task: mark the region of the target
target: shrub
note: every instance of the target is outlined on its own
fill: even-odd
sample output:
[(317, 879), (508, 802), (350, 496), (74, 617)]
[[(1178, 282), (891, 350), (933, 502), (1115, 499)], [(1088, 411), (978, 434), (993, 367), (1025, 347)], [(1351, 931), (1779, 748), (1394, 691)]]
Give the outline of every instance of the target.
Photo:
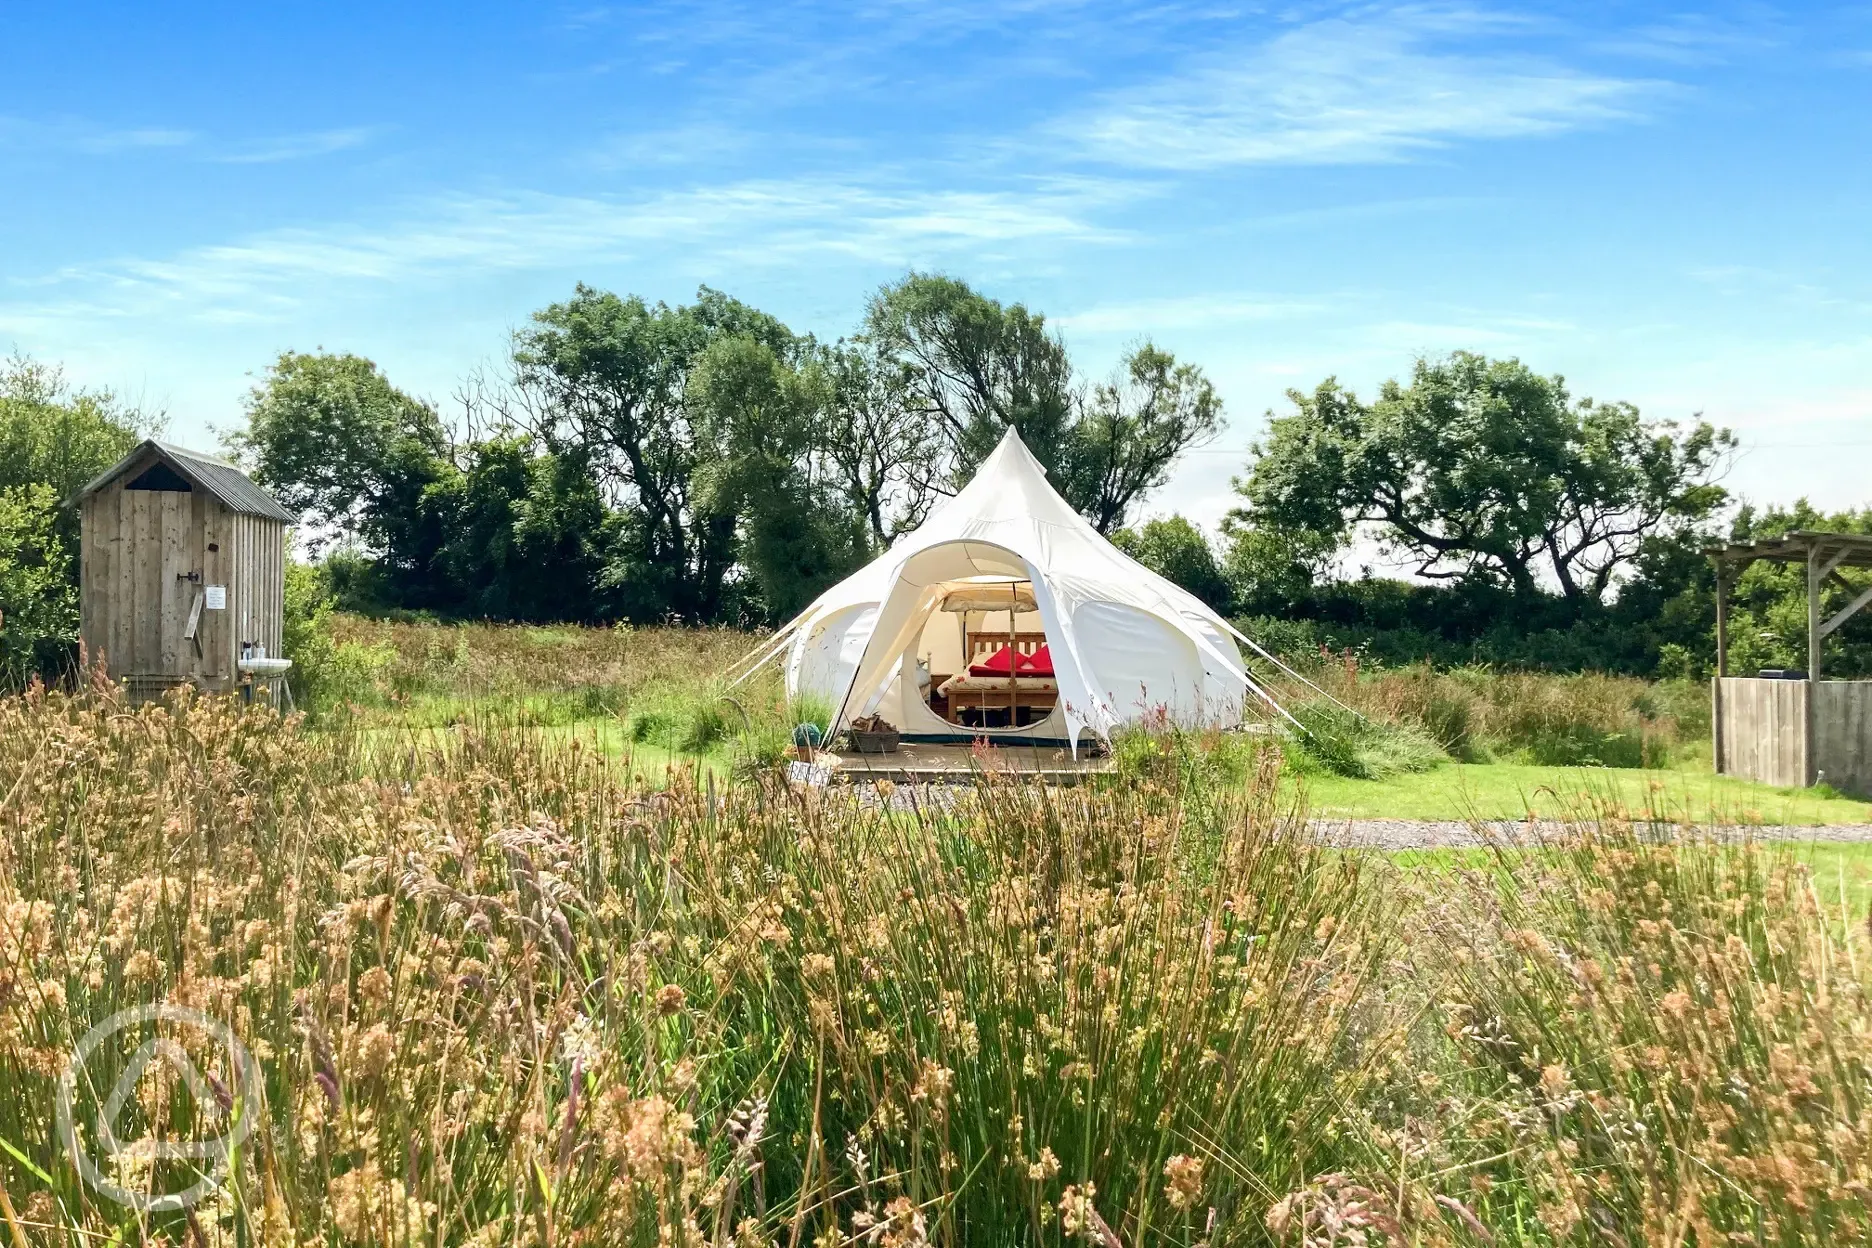
[(710, 750), (729, 736), (731, 730), (730, 717), (733, 709), (726, 707), (722, 700), (705, 694), (693, 699), (688, 706), (683, 731), (678, 744), (680, 751), (699, 755)]
[(1300, 728), (1289, 735), (1291, 753), (1302, 770), (1316, 769), (1351, 778), (1374, 780), (1401, 773), (1426, 771), (1448, 761), (1449, 756), (1435, 741), (1417, 727), (1376, 721), (1321, 697), (1289, 708)]
[(0, 685), (16, 690), (34, 676), (55, 675), (70, 666), (79, 626), (79, 598), (74, 573), (75, 557), (56, 529), (61, 502), (46, 485), (0, 487)]
[[(1632, 678), (1591, 675), (1553, 676), (1470, 667), (1441, 672), (1424, 665), (1374, 669), (1354, 655), (1340, 655), (1306, 669), (1307, 678), (1372, 721), (1411, 730), (1436, 742), (1445, 753), (1469, 762), (1505, 761), (1570, 766), (1666, 767), (1687, 738), (1700, 739), (1708, 730), (1707, 694), (1692, 682), (1649, 683)], [(1278, 686), (1287, 700), (1305, 705), (1320, 695), (1291, 678)], [(1320, 730), (1329, 736), (1335, 730), (1330, 715)]]
[(674, 716), (662, 709), (647, 709), (632, 714), (628, 721), (628, 734), (631, 740), (639, 744), (660, 743), (669, 739), (676, 722)]

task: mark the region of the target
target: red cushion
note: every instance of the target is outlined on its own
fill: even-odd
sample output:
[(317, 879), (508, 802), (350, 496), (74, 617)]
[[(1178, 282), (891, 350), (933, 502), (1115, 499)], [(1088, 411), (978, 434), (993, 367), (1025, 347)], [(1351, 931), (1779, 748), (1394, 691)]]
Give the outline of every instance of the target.
[(1018, 669), (1018, 674), (1052, 678), (1055, 674), (1048, 646), (1044, 644), (1031, 655), (1026, 657)]
[(981, 676), (1009, 675), (1016, 658), (1021, 657), (1010, 647), (1004, 646), (984, 662), (970, 665), (969, 671), (970, 675)]

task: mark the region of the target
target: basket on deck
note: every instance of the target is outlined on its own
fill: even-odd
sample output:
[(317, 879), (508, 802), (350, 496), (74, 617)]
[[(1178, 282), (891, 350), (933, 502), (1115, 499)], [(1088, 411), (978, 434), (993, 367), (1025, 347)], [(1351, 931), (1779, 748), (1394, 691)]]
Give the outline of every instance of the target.
[(897, 752), (900, 742), (899, 730), (880, 716), (873, 715), (854, 720), (848, 732), (852, 747), (856, 751), (863, 754), (888, 754)]

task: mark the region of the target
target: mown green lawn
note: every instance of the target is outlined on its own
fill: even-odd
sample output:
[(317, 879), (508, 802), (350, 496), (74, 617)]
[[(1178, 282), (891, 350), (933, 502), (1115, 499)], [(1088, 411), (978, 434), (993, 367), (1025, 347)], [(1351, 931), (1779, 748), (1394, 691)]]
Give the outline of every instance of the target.
[(1555, 767), (1505, 764), (1451, 764), (1425, 772), (1372, 781), (1321, 775), (1300, 778), (1312, 810), (1324, 818), (1390, 818), (1430, 820), (1519, 819), (1532, 812), (1539, 817), (1586, 815), (1607, 804), (1641, 815), (1649, 811), (1665, 818), (1718, 819), (1730, 823), (1823, 825), (1872, 822), (1872, 803), (1816, 794), (1810, 790), (1776, 788), (1701, 771)]
[[(1808, 868), (1820, 904), (1837, 915), (1843, 910), (1848, 921), (1872, 920), (1872, 843), (1850, 843), (1799, 841), (1772, 842), (1772, 852), (1786, 855)], [(1396, 866), (1407, 871), (1437, 873), (1488, 866), (1493, 851), (1483, 849), (1430, 849), (1395, 851), (1386, 856)]]
[(537, 729), (544, 737), (565, 742), (578, 741), (629, 767), (633, 776), (652, 787), (662, 787), (673, 773), (682, 769), (725, 777), (730, 769), (725, 749), (699, 755), (674, 751), (651, 742), (634, 741), (624, 725), (613, 718)]

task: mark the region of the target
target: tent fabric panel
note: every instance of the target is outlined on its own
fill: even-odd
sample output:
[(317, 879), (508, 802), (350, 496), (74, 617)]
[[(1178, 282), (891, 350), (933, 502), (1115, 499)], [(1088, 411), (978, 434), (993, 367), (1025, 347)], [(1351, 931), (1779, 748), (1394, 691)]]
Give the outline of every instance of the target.
[(1145, 719), (1163, 710), (1174, 722), (1185, 723), (1200, 718), (1202, 710), (1202, 669), (1195, 647), (1175, 624), (1127, 604), (1086, 601), (1073, 611), (1079, 649), (1099, 681), (1098, 690), (1114, 713), (1125, 720)]
[(855, 604), (835, 612), (801, 630), (790, 680), (790, 692), (804, 692), (824, 697), (836, 704), (843, 698), (857, 667), (876, 621), (878, 608), (876, 604)]
[(1184, 613), (1181, 618), (1182, 627), (1196, 636), (1198, 656), (1202, 669), (1202, 717), (1205, 723), (1227, 724), (1240, 722), (1244, 717), (1249, 682), (1243, 662), (1233, 640), (1207, 620)]

